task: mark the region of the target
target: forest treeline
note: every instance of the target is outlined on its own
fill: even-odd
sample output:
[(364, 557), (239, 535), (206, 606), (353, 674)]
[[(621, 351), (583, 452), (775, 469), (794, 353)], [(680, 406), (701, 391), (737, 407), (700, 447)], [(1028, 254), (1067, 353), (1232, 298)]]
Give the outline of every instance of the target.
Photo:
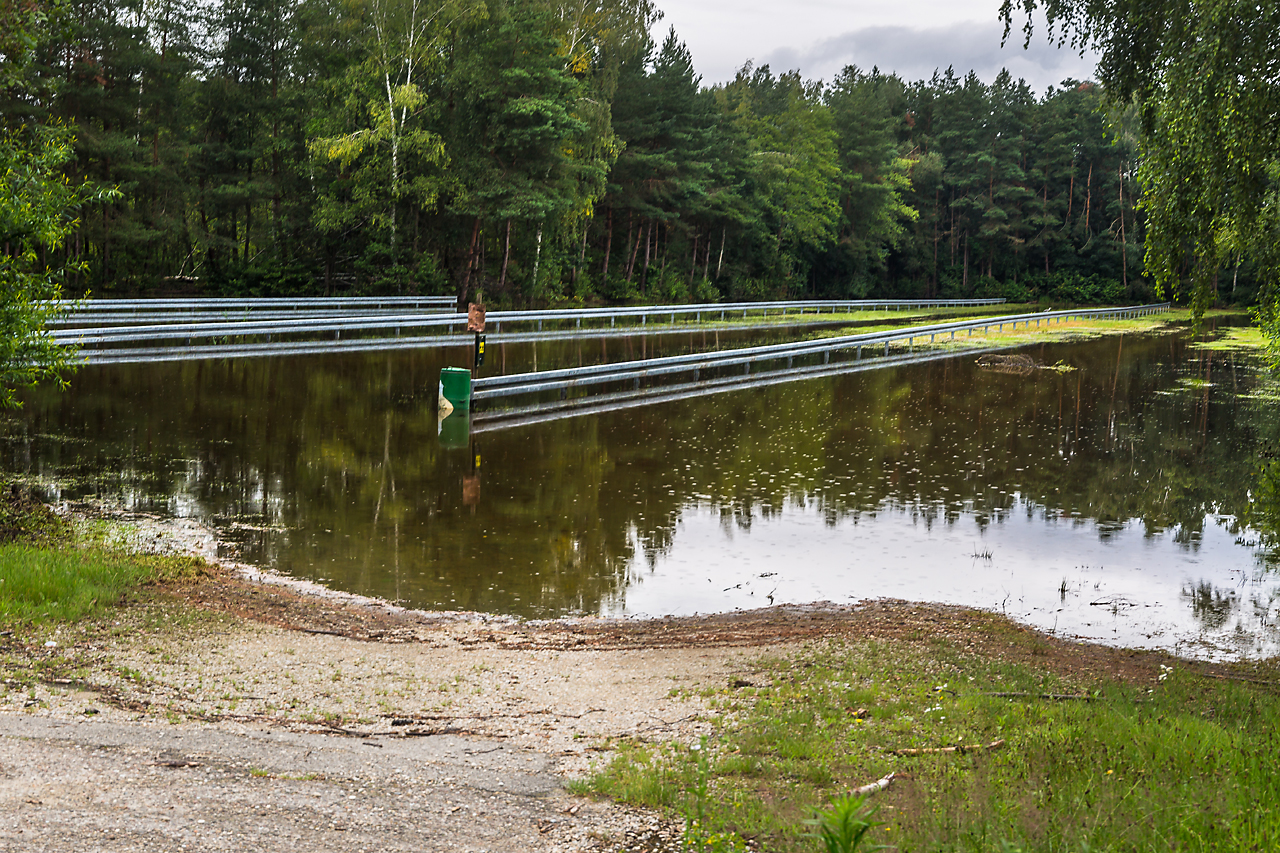
[(88, 209), (62, 251), (87, 266), (68, 281), (68, 291), (99, 294), (448, 294), (510, 306), (576, 300), (698, 300), (803, 297), (1003, 296), (1084, 302), (1149, 299), (1153, 295), (1142, 273), (1143, 233), (1129, 115), (1107, 110), (1095, 85), (1070, 81), (1041, 97), (1005, 72), (989, 84), (948, 70), (922, 82), (850, 66), (825, 84), (746, 64), (731, 83), (702, 87), (688, 50), (672, 30), (659, 45), (650, 35), (661, 14), (648, 0), (224, 0), (197, 7), (172, 0), (70, 0), (55, 10), (26, 79), (7, 82), (0, 101), (6, 124), (60, 122), (74, 127), (77, 142), (67, 177), (120, 189), (119, 196)]

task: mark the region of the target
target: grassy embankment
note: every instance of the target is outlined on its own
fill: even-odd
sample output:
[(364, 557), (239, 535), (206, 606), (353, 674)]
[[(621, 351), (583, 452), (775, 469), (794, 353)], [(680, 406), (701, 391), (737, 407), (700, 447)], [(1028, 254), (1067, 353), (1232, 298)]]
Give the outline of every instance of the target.
[[(1243, 680), (1206, 675), (1200, 665), (1175, 660), (1119, 680), (1090, 669), (1033, 633), (1014, 629), (995, 616), (974, 615), (983, 636), (1009, 642), (1010, 663), (946, 637), (815, 645), (788, 657), (762, 659), (744, 680), (752, 684), (711, 693), (718, 734), (696, 749), (674, 745), (622, 744), (617, 758), (582, 785), (582, 791), (702, 818), (693, 849), (751, 849), (791, 851), (820, 849), (807, 822), (841, 793), (897, 773), (889, 787), (871, 800), (879, 808), (862, 850), (881, 844), (903, 851), (1259, 851), (1280, 849), (1280, 812), (1273, 803), (1280, 786), (1280, 675), (1275, 665), (1255, 667)], [(977, 746), (973, 750), (910, 755), (895, 750)]]

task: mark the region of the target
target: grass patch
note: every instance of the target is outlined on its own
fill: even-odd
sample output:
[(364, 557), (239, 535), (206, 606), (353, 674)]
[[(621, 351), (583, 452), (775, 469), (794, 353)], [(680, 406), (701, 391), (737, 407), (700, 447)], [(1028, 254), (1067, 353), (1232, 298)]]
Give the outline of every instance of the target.
[(0, 623), (10, 630), (73, 623), (99, 616), (149, 584), (196, 578), (209, 568), (202, 559), (187, 556), (138, 554), (112, 544), (120, 536), (103, 524), (73, 525), (30, 494), (30, 490), (20, 485), (0, 484)]
[(6, 485), (0, 482), (0, 544), (18, 541), (29, 542), (55, 542), (66, 538), (71, 531), (67, 521), (56, 514), (46, 505), (33, 496), (29, 489), (17, 484)]
[[(816, 849), (808, 828), (816, 814), (851, 789), (897, 772), (895, 784), (876, 797), (879, 825), (869, 830), (865, 842), (910, 851), (1238, 850), (1280, 850), (1280, 813), (1267, 804), (1280, 786), (1280, 704), (1267, 686), (1208, 679), (1179, 664), (1145, 685), (1092, 683), (968, 653), (944, 640), (914, 644), (870, 642), (816, 646), (788, 658), (761, 660), (751, 680), (759, 687), (721, 692), (714, 698), (720, 733), (695, 750), (681, 745), (629, 745), (578, 790), (698, 817), (704, 836), (732, 834), (760, 850), (791, 851)], [(999, 750), (899, 757), (893, 750), (991, 743), (1001, 738)], [(983, 694), (997, 691), (1048, 694), (1088, 692), (1090, 702), (1002, 698)]]
[(99, 548), (79, 548), (72, 544), (50, 545), (11, 543), (0, 546), (0, 622), (37, 624), (73, 622), (94, 616), (122, 601), (130, 593), (145, 584), (196, 576), (205, 564), (196, 558), (131, 554)]

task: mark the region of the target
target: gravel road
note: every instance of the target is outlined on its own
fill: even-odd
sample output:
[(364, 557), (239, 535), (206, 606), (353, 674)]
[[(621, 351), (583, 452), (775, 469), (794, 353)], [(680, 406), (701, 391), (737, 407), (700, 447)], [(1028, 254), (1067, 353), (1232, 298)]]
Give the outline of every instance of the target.
[(352, 851), (578, 851), (608, 849), (653, 849), (675, 833), (651, 815), (567, 796), (552, 756), (492, 740), (445, 735), (421, 738), (362, 738), (216, 727), (67, 719), (0, 713), (0, 849), (31, 851)]

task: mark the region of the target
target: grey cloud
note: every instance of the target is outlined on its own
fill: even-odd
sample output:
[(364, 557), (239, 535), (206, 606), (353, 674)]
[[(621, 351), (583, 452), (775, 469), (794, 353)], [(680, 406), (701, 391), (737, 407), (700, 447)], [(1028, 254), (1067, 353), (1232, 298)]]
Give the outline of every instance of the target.
[(895, 72), (908, 81), (928, 78), (950, 66), (960, 78), (972, 70), (983, 80), (990, 82), (1002, 68), (1008, 68), (1015, 78), (1024, 78), (1038, 93), (1068, 77), (1080, 79), (1091, 76), (1097, 58), (1087, 55), (1083, 58), (1070, 48), (1058, 49), (1042, 35), (1033, 38), (1027, 49), (1023, 50), (1021, 34), (1015, 31), (1004, 49), (1000, 45), (1003, 28), (999, 22), (970, 21), (941, 27), (874, 26), (848, 32), (819, 42), (806, 49), (781, 48), (760, 59), (760, 63), (768, 63), (775, 72), (798, 69), (808, 78), (830, 79), (844, 66), (852, 64), (864, 70), (877, 66), (884, 72)]

